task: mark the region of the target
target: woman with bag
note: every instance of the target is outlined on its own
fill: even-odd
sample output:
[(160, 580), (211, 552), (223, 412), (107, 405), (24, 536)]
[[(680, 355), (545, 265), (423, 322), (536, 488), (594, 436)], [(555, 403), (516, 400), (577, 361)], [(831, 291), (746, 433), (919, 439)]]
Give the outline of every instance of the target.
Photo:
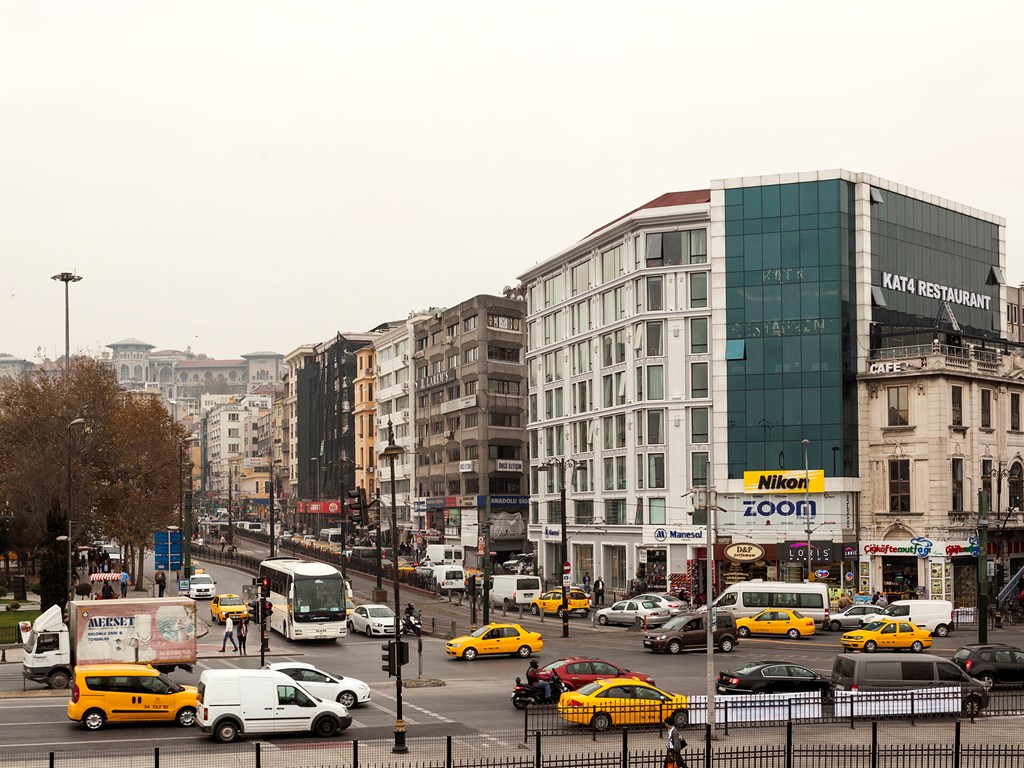
[(248, 624), (246, 617), (240, 617), (236, 625), (236, 633), (238, 649), (241, 656), (246, 656), (247, 623)]
[(668, 717), (665, 722), (668, 726), (668, 742), (665, 763), (665, 768), (688, 768), (681, 754), (688, 744), (682, 734), (675, 725), (673, 717)]

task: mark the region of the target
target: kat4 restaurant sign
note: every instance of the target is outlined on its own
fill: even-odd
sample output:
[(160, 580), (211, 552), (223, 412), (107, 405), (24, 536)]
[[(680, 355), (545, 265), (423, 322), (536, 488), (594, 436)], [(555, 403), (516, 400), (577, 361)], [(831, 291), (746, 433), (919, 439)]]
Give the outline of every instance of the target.
[(899, 291), (970, 307), (974, 307), (986, 310), (990, 309), (991, 297), (982, 293), (974, 292), (965, 289), (892, 273), (882, 272), (882, 289)]
[(753, 562), (764, 559), (765, 551), (761, 546), (751, 543), (734, 543), (725, 547), (724, 551), (725, 557), (732, 561), (744, 563), (747, 562)]
[(797, 493), (824, 493), (824, 470), (778, 470), (774, 471), (744, 471), (744, 493), (750, 494)]

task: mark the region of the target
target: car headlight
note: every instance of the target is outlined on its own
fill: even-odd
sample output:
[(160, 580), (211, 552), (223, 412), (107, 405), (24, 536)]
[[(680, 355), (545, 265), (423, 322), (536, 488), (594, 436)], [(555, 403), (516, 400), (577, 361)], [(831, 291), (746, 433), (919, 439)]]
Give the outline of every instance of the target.
[(451, 648), (460, 648), (462, 645), (462, 643), (448, 643), (448, 647)]
[(863, 639), (863, 636), (857, 635), (847, 635), (842, 638), (842, 639), (858, 641)]
[(656, 640), (657, 639), (659, 641), (663, 641), (665, 640), (667, 636), (664, 634), (657, 636)]

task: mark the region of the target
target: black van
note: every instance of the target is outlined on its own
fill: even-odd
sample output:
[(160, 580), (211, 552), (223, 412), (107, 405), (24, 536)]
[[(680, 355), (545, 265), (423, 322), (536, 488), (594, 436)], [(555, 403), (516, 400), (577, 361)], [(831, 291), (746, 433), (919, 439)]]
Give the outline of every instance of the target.
[(953, 662), (938, 656), (922, 654), (907, 658), (869, 654), (846, 654), (835, 657), (831, 677), (832, 689), (836, 691), (860, 691), (865, 692), (954, 687), (961, 687), (964, 716), (974, 716), (986, 707), (989, 701), (988, 693), (982, 684), (969, 676)]

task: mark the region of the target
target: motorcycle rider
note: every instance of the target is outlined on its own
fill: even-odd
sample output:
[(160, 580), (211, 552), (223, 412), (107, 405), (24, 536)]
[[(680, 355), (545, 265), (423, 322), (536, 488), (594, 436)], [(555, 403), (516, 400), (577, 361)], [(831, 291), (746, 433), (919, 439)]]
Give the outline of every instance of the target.
[(416, 622), (418, 622), (418, 618), (416, 610), (412, 602), (409, 602), (405, 609), (403, 622), (405, 631), (412, 634), (419, 634), (419, 629)]
[(545, 701), (551, 700), (551, 684), (546, 680), (539, 677), (539, 665), (537, 659), (531, 659), (526, 675), (528, 683), (537, 688), (541, 689), (545, 695)]
[(413, 602), (408, 602), (404, 614), (407, 617), (411, 617), (415, 616), (415, 610)]

